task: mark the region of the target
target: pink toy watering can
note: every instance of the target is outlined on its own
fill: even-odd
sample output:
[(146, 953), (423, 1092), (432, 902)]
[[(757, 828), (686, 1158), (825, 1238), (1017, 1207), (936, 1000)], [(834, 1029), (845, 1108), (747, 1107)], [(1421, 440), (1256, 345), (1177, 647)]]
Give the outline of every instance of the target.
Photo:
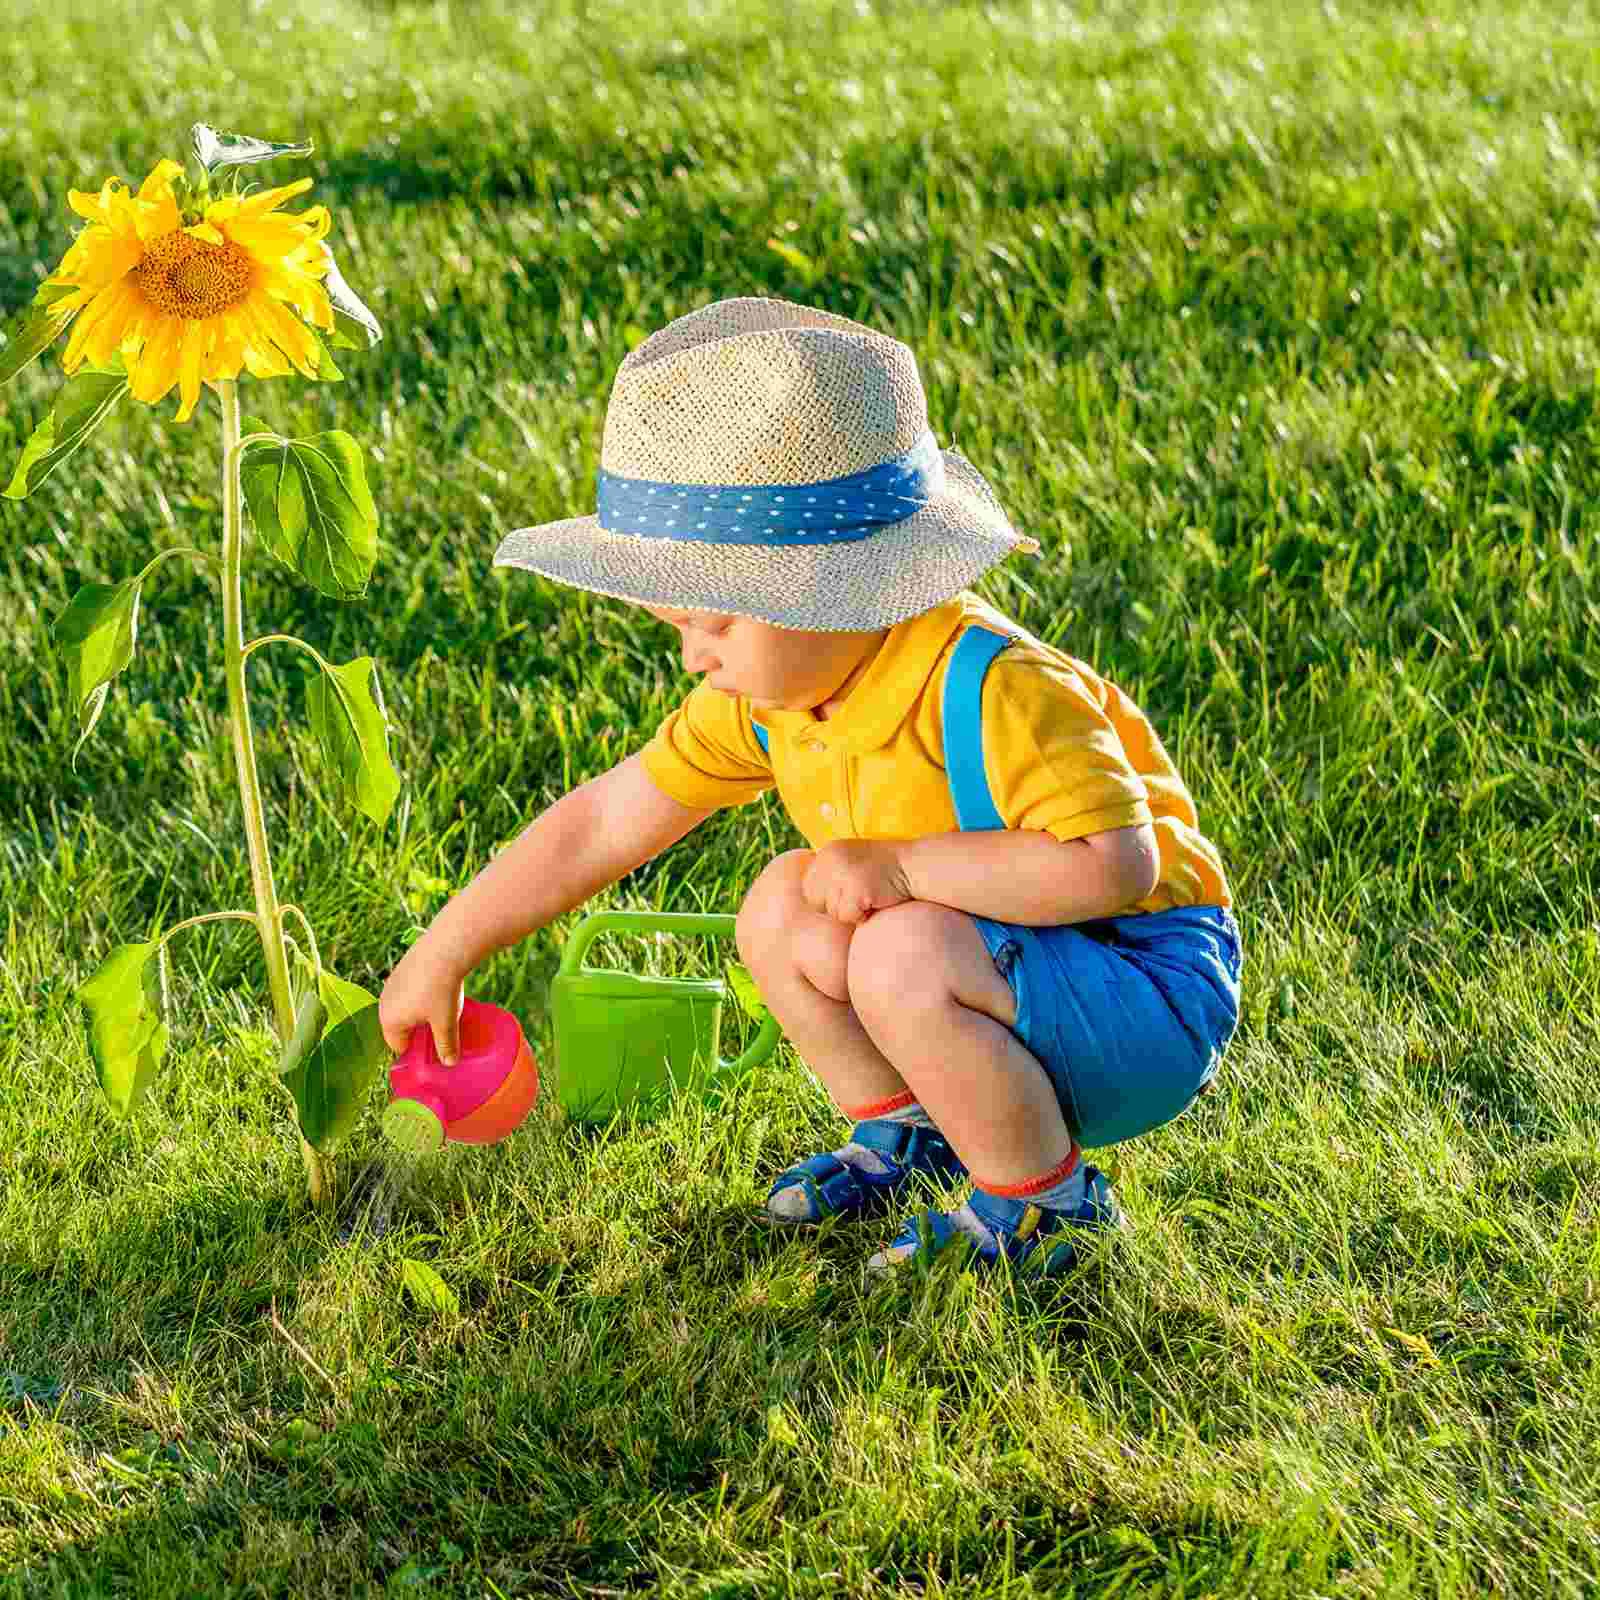
[(384, 1135), (400, 1148), (417, 1155), (437, 1152), (448, 1141), (485, 1145), (503, 1140), (523, 1122), (538, 1099), (540, 1083), (537, 1062), (514, 1015), (496, 1006), (466, 998), (459, 1022), (459, 1055), (455, 1065), (447, 1066), (438, 1057), (430, 1025), (415, 1027), (405, 1050), (390, 1069), (389, 1079), (394, 1098), (381, 1120)]

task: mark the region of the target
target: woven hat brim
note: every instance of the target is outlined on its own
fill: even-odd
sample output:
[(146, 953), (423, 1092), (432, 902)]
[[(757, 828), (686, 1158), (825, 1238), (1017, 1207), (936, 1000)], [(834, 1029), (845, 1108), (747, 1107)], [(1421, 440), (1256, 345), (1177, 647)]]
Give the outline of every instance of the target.
[(791, 546), (732, 545), (634, 536), (603, 530), (594, 514), (513, 530), (497, 548), (493, 564), (530, 570), (559, 582), (611, 597), (679, 609), (705, 610), (747, 616), (781, 627), (811, 631), (869, 631), (891, 626), (947, 601), (1026, 541), (1013, 529), (983, 475), (956, 450), (944, 450), (945, 489), (914, 515), (865, 539), (829, 545)]

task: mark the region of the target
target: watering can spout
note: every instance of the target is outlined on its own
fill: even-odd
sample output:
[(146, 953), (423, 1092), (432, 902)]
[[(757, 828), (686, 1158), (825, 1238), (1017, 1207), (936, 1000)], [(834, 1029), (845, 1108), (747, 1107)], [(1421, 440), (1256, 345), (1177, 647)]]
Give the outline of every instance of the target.
[[(567, 942), (552, 988), (558, 1096), (569, 1116), (578, 1121), (605, 1122), (620, 1109), (651, 1113), (673, 1092), (695, 1092), (713, 1098), (769, 1057), (780, 1038), (780, 1029), (746, 971), (735, 963), (729, 967), (728, 984), (718, 979), (660, 978), (587, 967), (582, 960), (595, 939), (605, 932), (656, 932), (733, 937), (736, 917), (726, 914), (602, 911), (585, 918)], [(729, 1061), (717, 1054), (721, 1009), (730, 985), (740, 1006), (761, 1026), (745, 1051)]]

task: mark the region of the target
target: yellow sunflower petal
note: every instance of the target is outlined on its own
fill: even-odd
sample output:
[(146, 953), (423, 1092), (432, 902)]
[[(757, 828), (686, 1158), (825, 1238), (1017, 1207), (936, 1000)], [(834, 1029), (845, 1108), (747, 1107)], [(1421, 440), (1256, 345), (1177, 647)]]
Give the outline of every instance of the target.
[(129, 364), (130, 389), (136, 399), (146, 404), (154, 404), (160, 401), (178, 380), (178, 352), (185, 324), (177, 318), (157, 318), (153, 331), (136, 357)]
[(203, 365), (209, 353), (213, 332), (212, 321), (194, 321), (186, 324), (179, 359), (179, 372), (181, 405), (175, 419), (179, 424), (188, 420), (200, 398)]
[(203, 376), (209, 382), (236, 379), (245, 363), (246, 352), (244, 338), (236, 317), (228, 314), (219, 320), (221, 325), (213, 348), (204, 368)]
[(271, 342), (270, 335), (255, 316), (253, 303), (248, 302), (229, 317), (236, 323), (243, 348), (243, 357), (246, 369), (254, 378), (266, 378), (292, 375), (294, 369)]
[(139, 238), (149, 240), (174, 231), (181, 225), (182, 217), (175, 198), (170, 191), (157, 194), (153, 200), (139, 202), (133, 219)]
[(291, 219), (275, 217), (261, 221), (236, 220), (227, 224), (224, 231), (228, 237), (260, 258), (276, 261), (302, 248), (308, 241), (308, 229)]
[(240, 202), (238, 214), (241, 218), (256, 218), (274, 209), (288, 200), (312, 188), (312, 178), (303, 178), (292, 183), (246, 197)]
[(67, 200), (69, 207), (78, 214), (93, 222), (108, 222), (113, 212), (118, 190), (125, 190), (126, 186), (120, 178), (106, 178), (101, 190), (97, 195), (75, 190), (68, 190)]
[(227, 241), (225, 235), (217, 228), (206, 223), (191, 226), (185, 230), (190, 235), (216, 245), (224, 245)]
[(294, 302), (301, 314), (316, 327), (325, 332), (332, 332), (334, 328), (334, 318), (332, 304), (326, 292), (320, 284), (308, 285), (300, 299)]
[(130, 325), (137, 323), (142, 298), (131, 284), (122, 282), (105, 291), (101, 299), (107, 303), (105, 312), (94, 324), (91, 334), (82, 346), (88, 360), (97, 365), (106, 365), (124, 344), (130, 331)]
[(123, 277), (139, 265), (144, 253), (138, 238), (97, 227), (86, 230), (69, 250), (56, 274), (56, 278), (70, 281), (93, 294)]
[(313, 333), (289, 311), (274, 300), (264, 297), (255, 303), (257, 314), (270, 332), (272, 340), (306, 377), (315, 378), (319, 367), (319, 354)]
[(62, 369), (71, 375), (80, 364), (91, 337), (110, 319), (120, 341), (123, 326), (122, 299), (116, 286), (102, 292), (90, 302), (75, 322), (71, 336), (61, 358)]
[(138, 200), (147, 202), (159, 200), (162, 196), (170, 194), (173, 180), (184, 172), (181, 163), (168, 159), (162, 159), (144, 181), (138, 195)]
[(273, 298), (293, 306), (305, 320), (326, 331), (331, 331), (333, 326), (332, 308), (326, 292), (319, 281), (302, 276), (270, 268), (263, 271), (259, 287)]
[(153, 329), (154, 310), (142, 296), (136, 295), (124, 321), (123, 339), (120, 349), (124, 357), (137, 353)]

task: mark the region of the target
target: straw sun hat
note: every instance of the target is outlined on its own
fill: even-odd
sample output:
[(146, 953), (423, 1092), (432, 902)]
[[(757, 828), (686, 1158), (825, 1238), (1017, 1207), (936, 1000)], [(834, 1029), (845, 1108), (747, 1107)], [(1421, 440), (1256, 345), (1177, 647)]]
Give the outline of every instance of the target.
[(931, 431), (914, 353), (901, 342), (838, 315), (775, 299), (740, 297), (709, 304), (668, 324), (631, 350), (618, 369), (605, 418), (595, 514), (515, 530), (502, 541), (493, 560), (600, 594), (677, 609), (732, 613), (803, 631), (874, 631), (917, 615), (950, 598), (1015, 549), (1038, 552), (1038, 542), (1016, 533), (982, 475), (957, 451), (940, 449)]

